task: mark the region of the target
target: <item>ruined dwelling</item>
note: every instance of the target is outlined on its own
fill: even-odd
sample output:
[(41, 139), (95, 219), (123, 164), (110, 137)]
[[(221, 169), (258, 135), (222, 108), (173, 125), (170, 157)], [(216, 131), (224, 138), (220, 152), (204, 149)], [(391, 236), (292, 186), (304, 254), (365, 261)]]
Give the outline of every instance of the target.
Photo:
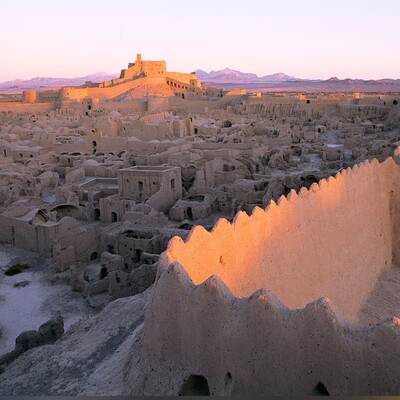
[[(246, 94), (243, 90), (232, 93), (203, 87), (195, 75), (168, 72), (164, 61), (142, 61), (140, 54), (117, 79), (108, 82), (42, 92), (26, 92), (14, 103), (0, 102), (0, 242), (37, 252), (54, 260), (54, 276), (69, 283), (73, 290), (81, 292), (93, 307), (100, 309), (109, 301), (141, 293), (150, 298), (135, 354), (147, 363), (126, 370), (119, 394), (173, 395), (198, 393), (215, 395), (272, 394), (395, 394), (399, 392), (396, 364), (398, 349), (398, 302), (396, 297), (385, 303), (384, 279), (397, 279), (398, 155), (400, 121), (396, 94)], [(155, 89), (158, 95), (141, 95)]]

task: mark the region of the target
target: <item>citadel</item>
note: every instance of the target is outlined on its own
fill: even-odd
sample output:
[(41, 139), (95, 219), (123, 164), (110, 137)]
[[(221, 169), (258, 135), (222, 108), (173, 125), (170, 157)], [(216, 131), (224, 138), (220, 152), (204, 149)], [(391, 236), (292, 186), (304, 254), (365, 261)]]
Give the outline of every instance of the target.
[[(326, 395), (397, 395), (400, 391), (400, 322), (399, 227), (400, 209), (400, 93), (343, 93), (323, 92), (263, 93), (204, 86), (194, 73), (168, 72), (165, 61), (143, 61), (140, 53), (115, 80), (43, 91), (29, 90), (18, 96), (0, 96), (0, 250), (20, 249), (52, 264), (46, 273), (54, 286), (62, 286), (78, 295), (92, 311), (76, 322), (63, 325), (63, 315), (47, 315), (38, 330), (27, 329), (15, 340), (8, 325), (0, 322), (0, 393), (7, 395)], [(8, 277), (3, 276), (12, 261), (1, 264), (0, 283), (23, 298), (31, 284), (22, 278), (27, 272)], [(38, 262), (28, 273), (43, 273)], [(8, 312), (0, 297), (0, 313)]]

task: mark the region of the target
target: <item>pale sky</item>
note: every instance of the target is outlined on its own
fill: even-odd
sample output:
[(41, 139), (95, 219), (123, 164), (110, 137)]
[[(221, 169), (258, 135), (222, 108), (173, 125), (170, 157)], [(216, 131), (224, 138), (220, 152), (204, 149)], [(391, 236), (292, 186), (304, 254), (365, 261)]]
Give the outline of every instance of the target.
[(330, 77), (374, 79), (385, 78), (400, 78), (400, 0), (249, 0), (245, 1), (227, 0), (139, 0), (0, 0), (0, 82), (13, 79), (29, 79), (37, 76), (68, 77), (84, 76), (96, 72), (118, 73), (136, 58), (136, 53), (141, 53), (144, 60), (165, 60), (169, 71), (190, 72), (199, 68), (205, 70), (229, 68), (264, 75), (281, 72), (300, 78), (326, 79)]

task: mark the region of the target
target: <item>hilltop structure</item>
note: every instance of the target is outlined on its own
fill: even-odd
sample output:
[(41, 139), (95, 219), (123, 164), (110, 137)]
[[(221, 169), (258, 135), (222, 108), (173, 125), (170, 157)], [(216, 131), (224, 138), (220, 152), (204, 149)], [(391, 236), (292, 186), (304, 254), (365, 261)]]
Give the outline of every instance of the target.
[[(222, 97), (224, 93), (220, 88), (203, 88), (195, 72), (189, 73), (174, 72), (168, 71), (165, 61), (146, 61), (142, 60), (141, 54), (137, 54), (135, 63), (129, 63), (128, 68), (122, 70), (119, 78), (100, 83), (86, 82), (83, 86), (71, 87), (64, 87), (57, 89), (40, 91), (36, 90), (25, 90), (19, 102), (12, 104), (1, 103), (0, 108), (18, 106), (22, 110), (36, 112), (61, 108), (62, 109), (69, 108), (90, 110), (98, 108), (99, 104), (106, 102), (117, 102), (130, 101), (131, 103), (142, 102), (135, 106), (143, 111), (156, 107), (167, 106), (170, 99), (190, 99), (194, 100), (216, 98)], [(144, 104), (144, 98), (158, 98), (158, 100), (150, 100), (150, 105)]]

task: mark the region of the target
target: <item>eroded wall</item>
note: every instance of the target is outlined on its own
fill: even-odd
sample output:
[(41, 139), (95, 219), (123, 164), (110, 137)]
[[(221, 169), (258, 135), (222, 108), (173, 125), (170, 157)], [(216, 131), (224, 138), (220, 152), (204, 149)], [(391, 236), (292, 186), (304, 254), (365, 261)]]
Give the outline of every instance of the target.
[(397, 394), (400, 389), (400, 373), (397, 367), (397, 360), (400, 354), (400, 321), (396, 318), (369, 327), (356, 327), (358, 313), (373, 289), (378, 278), (393, 262), (393, 249), (398, 241), (396, 229), (399, 219), (394, 203), (400, 203), (399, 168), (391, 158), (380, 164), (375, 160), (338, 173), (336, 177), (313, 185), (309, 191), (302, 189), (298, 195), (292, 191), (287, 199), (282, 197), (277, 205), (272, 202), (266, 211), (257, 208), (250, 218), (244, 213), (238, 213), (233, 225), (221, 219), (211, 233), (197, 227), (191, 233), (186, 243), (175, 237), (160, 259), (159, 273), (151, 302), (146, 312), (144, 343), (148, 379), (143, 388), (145, 394), (178, 394), (188, 375), (202, 375), (207, 379), (211, 394), (281, 394), (306, 395), (318, 390), (320, 381), (331, 394)]
[(390, 202), (393, 196), (398, 197), (399, 169), (391, 159), (382, 164), (375, 162), (346, 170), (329, 179), (313, 185), (309, 191), (302, 189), (298, 195), (293, 190), (288, 198), (280, 197), (279, 206), (272, 202), (267, 210), (256, 209), (251, 218), (244, 213), (237, 214), (235, 225), (231, 225), (225, 220), (220, 220), (211, 234), (199, 227), (192, 233), (186, 245), (176, 240), (167, 253), (170, 261), (179, 261), (186, 269), (195, 283), (199, 284), (214, 274), (218, 275), (238, 297), (248, 296), (261, 287), (267, 287), (290, 308), (302, 308), (309, 302), (324, 296), (330, 297), (349, 320), (354, 321), (360, 308), (381, 271), (392, 263), (392, 222)]

